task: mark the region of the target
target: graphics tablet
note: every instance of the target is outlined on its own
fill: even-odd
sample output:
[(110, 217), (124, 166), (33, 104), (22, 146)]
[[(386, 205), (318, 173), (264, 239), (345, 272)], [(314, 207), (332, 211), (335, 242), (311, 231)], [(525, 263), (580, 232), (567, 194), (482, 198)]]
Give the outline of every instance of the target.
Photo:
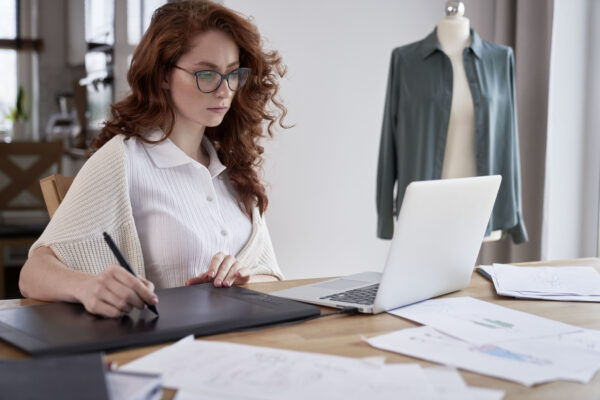
[(0, 310), (0, 338), (29, 353), (34, 356), (108, 350), (147, 345), (178, 339), (190, 334), (202, 336), (261, 326), (280, 322), (297, 320), (321, 314), (319, 308), (294, 301), (280, 298), (235, 286), (227, 288), (216, 288), (211, 283), (156, 291), (159, 298), (160, 318), (148, 310), (135, 310), (129, 315), (116, 319), (105, 318), (89, 314), (81, 304), (59, 302), (48, 304)]

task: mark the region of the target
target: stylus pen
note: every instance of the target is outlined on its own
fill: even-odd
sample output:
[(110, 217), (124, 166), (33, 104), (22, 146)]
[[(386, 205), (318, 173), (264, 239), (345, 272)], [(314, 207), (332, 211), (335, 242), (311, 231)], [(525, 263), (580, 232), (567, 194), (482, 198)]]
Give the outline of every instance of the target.
[[(127, 261), (108, 233), (103, 232), (104, 239), (122, 267), (123, 267), (128, 271), (135, 277), (137, 278), (136, 274)], [(156, 306), (146, 303), (147, 307), (158, 316), (159, 314)]]

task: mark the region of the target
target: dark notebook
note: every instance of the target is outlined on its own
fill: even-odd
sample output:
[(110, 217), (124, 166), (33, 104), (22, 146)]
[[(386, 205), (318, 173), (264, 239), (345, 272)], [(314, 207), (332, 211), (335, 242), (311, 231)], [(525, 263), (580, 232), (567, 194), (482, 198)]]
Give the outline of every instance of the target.
[(117, 319), (102, 318), (87, 313), (82, 305), (64, 302), (0, 310), (0, 338), (33, 355), (60, 354), (106, 350), (145, 345), (178, 339), (190, 334), (202, 336), (267, 325), (275, 323), (302, 319), (320, 314), (320, 309), (314, 306), (265, 294), (235, 286), (228, 288), (216, 288), (211, 283), (156, 291), (159, 301), (160, 318), (147, 309), (140, 311), (134, 310), (130, 315)]
[(13, 400), (38, 399), (74, 399), (104, 400), (109, 399), (105, 375), (105, 369), (101, 353), (88, 354), (24, 360), (0, 360), (0, 398)]

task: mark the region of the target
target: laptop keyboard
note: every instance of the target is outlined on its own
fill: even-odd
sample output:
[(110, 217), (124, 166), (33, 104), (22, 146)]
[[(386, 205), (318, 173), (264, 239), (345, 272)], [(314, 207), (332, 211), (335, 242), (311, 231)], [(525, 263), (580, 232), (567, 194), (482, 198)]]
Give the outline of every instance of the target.
[(325, 299), (333, 301), (366, 305), (370, 305), (373, 304), (379, 287), (379, 283), (372, 285), (337, 293), (319, 298), (321, 299)]

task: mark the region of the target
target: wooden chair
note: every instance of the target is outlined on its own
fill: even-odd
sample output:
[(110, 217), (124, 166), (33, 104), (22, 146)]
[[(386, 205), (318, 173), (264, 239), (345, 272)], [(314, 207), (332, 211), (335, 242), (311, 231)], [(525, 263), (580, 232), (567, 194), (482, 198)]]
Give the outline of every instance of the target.
[(45, 204), (39, 183), (40, 178), (55, 173), (60, 173), (62, 169), (62, 159), (63, 147), (62, 142), (14, 142), (12, 143), (0, 143), (0, 299), (5, 297), (5, 288), (4, 251), (5, 247), (30, 246), (40, 236), (49, 220), (44, 216)]
[(52, 218), (56, 210), (64, 198), (68, 190), (74, 179), (74, 177), (67, 177), (60, 174), (55, 174), (40, 180), (40, 185), (48, 213), (50, 218)]

